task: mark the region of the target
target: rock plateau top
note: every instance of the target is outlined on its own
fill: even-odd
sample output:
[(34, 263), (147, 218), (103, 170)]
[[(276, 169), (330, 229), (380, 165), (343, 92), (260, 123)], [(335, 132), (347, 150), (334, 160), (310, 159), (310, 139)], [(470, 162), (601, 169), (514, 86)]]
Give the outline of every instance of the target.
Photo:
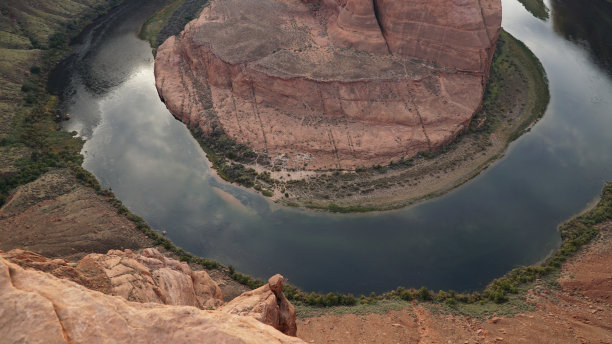
[(155, 64), (156, 84), (159, 93), (172, 113), (188, 125), (199, 128), (206, 134), (220, 129), (232, 140), (250, 147), (274, 166), (317, 170), (371, 166), (435, 150), (451, 141), (465, 129), (480, 106), (501, 25), (501, 2), (496, 0), (213, 0), (197, 19), (189, 23), (179, 36), (169, 38), (158, 50)]

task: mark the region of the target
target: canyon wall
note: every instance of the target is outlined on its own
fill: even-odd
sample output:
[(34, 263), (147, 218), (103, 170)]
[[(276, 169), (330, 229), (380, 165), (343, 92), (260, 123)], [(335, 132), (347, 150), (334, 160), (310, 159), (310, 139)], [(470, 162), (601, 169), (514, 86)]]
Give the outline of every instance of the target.
[(350, 168), (383, 164), (422, 152), (433, 151), (450, 142), (468, 126), (473, 115), (479, 109), (501, 23), (501, 5), (499, 0), (385, 1), (381, 0), (311, 1), (287, 0), (215, 0), (177, 37), (171, 37), (158, 49), (155, 66), (156, 84), (160, 96), (174, 115), (190, 126), (199, 127), (206, 134), (214, 128), (222, 129), (232, 140), (248, 145), (282, 167), (316, 169)]

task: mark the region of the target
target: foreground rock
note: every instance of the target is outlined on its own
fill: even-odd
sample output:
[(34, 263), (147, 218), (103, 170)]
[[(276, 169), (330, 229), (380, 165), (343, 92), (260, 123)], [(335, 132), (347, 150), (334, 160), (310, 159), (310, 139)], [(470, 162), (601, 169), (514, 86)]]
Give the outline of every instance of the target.
[(200, 270), (194, 271), (185, 263), (166, 257), (154, 248), (146, 248), (141, 254), (130, 251), (111, 250), (106, 254), (89, 254), (77, 263), (69, 263), (62, 259), (50, 259), (35, 253), (18, 249), (0, 255), (4, 259), (25, 268), (31, 268), (52, 274), (56, 277), (69, 280), (91, 289), (107, 294), (121, 297), (126, 300), (144, 303), (154, 303), (172, 305), (192, 306), (202, 309), (217, 309), (222, 312), (244, 316), (250, 316), (291, 336), (296, 336), (296, 312), (283, 293), (282, 288), (284, 280), (280, 274), (270, 278), (268, 284), (252, 291), (245, 292), (221, 308), (223, 298), (220, 288), (210, 277), (206, 271)]
[(451, 141), (466, 128), (479, 107), (501, 23), (501, 4), (499, 0), (437, 0), (433, 1), (363, 0), (213, 0), (196, 21), (190, 23), (179, 37), (170, 37), (158, 50), (155, 66), (156, 84), (160, 95), (174, 115), (191, 126), (198, 127), (206, 134), (223, 132), (233, 140), (250, 146), (262, 157), (280, 167), (316, 169), (346, 168), (387, 163), (425, 151), (431, 151)]
[(300, 339), (284, 335), (273, 328), (250, 317), (239, 316), (216, 311), (208, 311), (186, 306), (170, 306), (151, 303), (135, 303), (116, 296), (106, 295), (83, 287), (71, 281), (59, 279), (42, 271), (26, 270), (0, 257), (0, 329), (2, 342), (45, 343), (95, 343), (110, 342), (135, 343), (303, 343)]
[(150, 302), (171, 305), (179, 305), (192, 306), (202, 309), (210, 309), (215, 308), (223, 304), (221, 291), (219, 287), (209, 276), (207, 272), (202, 270), (194, 271), (185, 263), (164, 256), (154, 248), (143, 249), (143, 254), (134, 253), (130, 250), (121, 251), (117, 250), (111, 250), (106, 254), (90, 254), (76, 263), (70, 263), (63, 259), (49, 259), (33, 252), (17, 249), (0, 255), (6, 259), (25, 268), (31, 268), (49, 273), (59, 278), (67, 279), (82, 285), (88, 288), (112, 295), (119, 296), (129, 301), (145, 303)]
[(215, 308), (223, 303), (223, 299), (220, 288), (209, 276), (206, 271), (194, 271), (185, 263), (164, 256), (154, 248), (143, 249), (143, 254), (137, 254), (129, 250), (124, 251), (112, 250), (105, 254), (91, 254), (85, 257), (78, 263), (77, 268), (80, 272), (93, 276), (103, 274), (111, 288), (110, 294), (120, 296), (130, 301), (143, 302), (152, 302), (171, 305), (184, 305), (207, 309)]
[(283, 294), (282, 287), (284, 280), (283, 276), (277, 274), (269, 279), (267, 284), (257, 289), (244, 293), (227, 304), (219, 309), (230, 314), (236, 314), (246, 316), (251, 316), (264, 323), (271, 325), (280, 331), (291, 336), (295, 336), (297, 331), (296, 322), (296, 313), (294, 308)]

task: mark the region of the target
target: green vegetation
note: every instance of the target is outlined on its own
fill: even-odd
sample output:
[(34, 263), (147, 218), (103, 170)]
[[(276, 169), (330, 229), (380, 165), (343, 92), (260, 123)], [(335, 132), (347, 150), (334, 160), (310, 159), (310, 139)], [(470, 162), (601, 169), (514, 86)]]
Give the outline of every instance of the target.
[(0, 147), (2, 154), (18, 154), (2, 158), (12, 164), (6, 168), (11, 172), (0, 174), (0, 206), (4, 203), (10, 191), (16, 187), (32, 181), (51, 169), (81, 164), (82, 160), (80, 153), (82, 141), (63, 131), (57, 122), (60, 117), (58, 99), (46, 92), (48, 73), (70, 50), (68, 44), (70, 38), (76, 36), (85, 25), (120, 2), (115, 0), (83, 1), (60, 0), (34, 2), (6, 1), (0, 4), (0, 34), (0, 89), (2, 93), (0, 100)]
[(139, 34), (140, 38), (149, 42), (151, 46), (154, 50), (164, 42), (168, 37), (179, 34), (188, 22), (196, 18), (199, 14), (205, 5), (207, 5), (209, 0), (176, 0), (158, 11), (144, 23)]
[(533, 16), (541, 20), (545, 20), (549, 18), (549, 10), (545, 5), (543, 0), (518, 0)]
[[(526, 266), (515, 268), (504, 276), (494, 280), (487, 286), (483, 292), (459, 293), (452, 290), (435, 292), (423, 287), (419, 289), (408, 289), (400, 287), (393, 291), (378, 295), (372, 293), (368, 296), (362, 295), (358, 297), (336, 293), (321, 294), (304, 292), (291, 285), (285, 285), (284, 290), (285, 294), (305, 316), (319, 312), (311, 307), (327, 307), (369, 305), (380, 303), (392, 304), (397, 305), (407, 301), (433, 302), (442, 305), (452, 312), (477, 316), (485, 316), (493, 314), (510, 314), (531, 309), (523, 300), (525, 292), (536, 283), (554, 285), (562, 263), (576, 253), (578, 249), (591, 241), (599, 232), (596, 225), (612, 220), (612, 183), (608, 183), (603, 189), (600, 201), (593, 209), (568, 221), (559, 228), (562, 240), (562, 245), (553, 255), (540, 265)], [(345, 307), (342, 312), (350, 312)], [(365, 309), (359, 306), (358, 311)]]
[(491, 74), (483, 100), (483, 109), (490, 116), (484, 124), (484, 130), (491, 131), (496, 127), (501, 125), (507, 116), (505, 106), (509, 102), (504, 98), (512, 96), (512, 87), (516, 87), (518, 83), (512, 80), (514, 72), (519, 70), (522, 75), (531, 76), (526, 80), (530, 94), (526, 95), (527, 109), (532, 109), (526, 118), (520, 122), (518, 126), (511, 128), (510, 132), (505, 133), (508, 138), (508, 143), (515, 140), (522, 135), (529, 126), (543, 116), (550, 100), (550, 96), (546, 74), (544, 69), (537, 57), (520, 41), (515, 39), (504, 30), (502, 30), (491, 70)]
[(512, 293), (516, 294), (520, 285), (527, 282), (531, 282), (538, 278), (545, 276), (556, 270), (581, 247), (592, 240), (599, 232), (596, 225), (612, 219), (612, 183), (608, 183), (604, 188), (602, 192), (601, 198), (596, 207), (584, 214), (578, 216), (559, 227), (562, 240), (562, 245), (557, 251), (540, 266), (532, 266), (515, 268), (503, 277), (493, 280), (485, 290), (483, 294), (486, 298), (499, 303), (507, 300), (507, 295)]
[(155, 14), (144, 23), (139, 34), (139, 37), (144, 40), (149, 42), (153, 48), (157, 48), (158, 44), (158, 37), (160, 32), (169, 19), (176, 10), (183, 4), (185, 0), (175, 0), (155, 13)]
[(374, 303), (358, 303), (354, 305), (346, 306), (341, 305), (330, 307), (315, 307), (302, 304), (294, 304), (298, 318), (315, 317), (330, 313), (337, 315), (352, 314), (364, 315), (367, 314), (384, 314), (394, 310), (396, 311), (411, 307), (411, 303), (400, 299), (383, 299), (385, 300), (380, 300)]
[(375, 207), (370, 207), (357, 205), (351, 206), (345, 206), (347, 207), (340, 206), (334, 203), (329, 203), (331, 204), (320, 206), (322, 205), (316, 205), (308, 204), (304, 205), (309, 209), (324, 210), (335, 213), (352, 213), (369, 212), (379, 210), (381, 210)]
[(230, 265), (228, 268), (229, 276), (236, 281), (242, 284), (247, 286), (252, 289), (255, 289), (260, 287), (267, 283), (260, 279), (255, 279), (249, 276), (235, 271), (234, 267)]
[(262, 159), (246, 145), (237, 143), (228, 137), (223, 130), (214, 125), (210, 133), (203, 133), (201, 129), (194, 127), (190, 128), (192, 134), (196, 139), (206, 154), (213, 167), (221, 178), (227, 181), (260, 191), (264, 196), (271, 197), (273, 194), (272, 188), (278, 183), (271, 178), (269, 172), (258, 173), (254, 169), (245, 167), (242, 163), (253, 163), (257, 161), (265, 164), (268, 161), (258, 161)]

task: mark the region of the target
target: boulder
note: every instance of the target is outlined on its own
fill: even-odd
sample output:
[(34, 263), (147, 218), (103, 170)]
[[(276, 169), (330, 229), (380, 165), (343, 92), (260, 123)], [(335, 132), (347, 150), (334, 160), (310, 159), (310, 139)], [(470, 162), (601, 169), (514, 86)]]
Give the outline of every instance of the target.
[(297, 331), (296, 320), (296, 313), (294, 308), (284, 295), (282, 287), (284, 280), (283, 276), (278, 274), (271, 277), (265, 285), (257, 289), (244, 293), (221, 307), (219, 310), (231, 314), (235, 314), (245, 316), (251, 316), (260, 321), (271, 326), (288, 335), (295, 336)]

